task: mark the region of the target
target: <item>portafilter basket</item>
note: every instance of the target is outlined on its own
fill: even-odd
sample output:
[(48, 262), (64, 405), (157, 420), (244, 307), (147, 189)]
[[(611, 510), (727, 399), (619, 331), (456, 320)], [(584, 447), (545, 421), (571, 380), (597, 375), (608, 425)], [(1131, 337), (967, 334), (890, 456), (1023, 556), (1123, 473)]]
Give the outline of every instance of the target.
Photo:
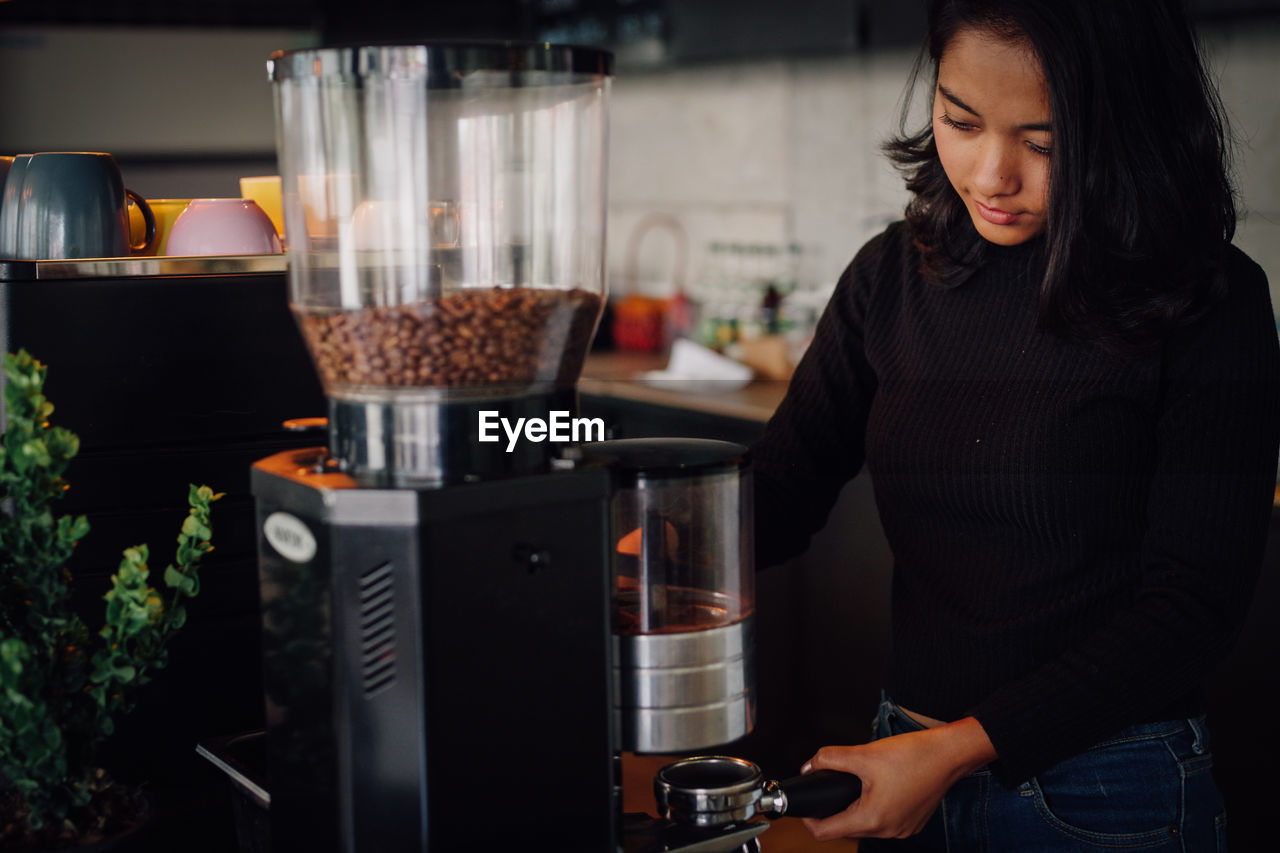
[(654, 778), (654, 789), (660, 816), (680, 825), (704, 828), (719, 828), (744, 822), (758, 815), (772, 819), (783, 816), (823, 818), (843, 810), (860, 797), (862, 785), (859, 777), (838, 771), (822, 770), (780, 781), (766, 780), (760, 767), (747, 760), (725, 756), (698, 756), (680, 760), (661, 768)]

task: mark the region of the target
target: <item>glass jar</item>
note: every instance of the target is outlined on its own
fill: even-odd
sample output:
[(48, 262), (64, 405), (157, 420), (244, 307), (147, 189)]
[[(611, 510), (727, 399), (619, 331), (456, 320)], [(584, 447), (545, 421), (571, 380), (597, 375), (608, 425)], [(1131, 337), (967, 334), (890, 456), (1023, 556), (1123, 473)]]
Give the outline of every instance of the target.
[(543, 386), (566, 387), (575, 384), (603, 305), (607, 102), (611, 57), (602, 51), (546, 45), (448, 44), (313, 49), (276, 53), (268, 64), (275, 95), (291, 304), (329, 398), (386, 401), (530, 393)]

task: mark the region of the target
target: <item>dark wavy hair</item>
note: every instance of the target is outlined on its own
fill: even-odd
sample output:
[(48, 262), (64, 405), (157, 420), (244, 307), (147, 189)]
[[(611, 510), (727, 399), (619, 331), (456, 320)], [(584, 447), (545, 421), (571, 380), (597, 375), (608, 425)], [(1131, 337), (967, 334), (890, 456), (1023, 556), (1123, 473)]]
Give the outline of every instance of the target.
[[(1223, 106), (1201, 60), (1199, 46), (1180, 0), (931, 0), (927, 39), (916, 61), (908, 93), (913, 91), (922, 72), (931, 65), (935, 90), (939, 60), (953, 36), (963, 28), (978, 28), (1004, 40), (1024, 40), (1038, 55), (1048, 89), (1053, 134), (1046, 227), (1042, 248), (1048, 260), (1040, 291), (1040, 325), (1064, 336), (1096, 341), (1117, 352), (1143, 349), (1159, 341), (1169, 330), (1191, 322), (1219, 297), (1224, 286), (1219, 270), (1235, 229), (1236, 209), (1230, 167), (1230, 144)], [(898, 135), (883, 146), (892, 161), (904, 172), (912, 198), (905, 211), (927, 280), (944, 288), (959, 285), (983, 262), (989, 247), (967, 223), (970, 214), (950, 184), (938, 158), (930, 122), (920, 132), (908, 133), (910, 94), (904, 102)]]

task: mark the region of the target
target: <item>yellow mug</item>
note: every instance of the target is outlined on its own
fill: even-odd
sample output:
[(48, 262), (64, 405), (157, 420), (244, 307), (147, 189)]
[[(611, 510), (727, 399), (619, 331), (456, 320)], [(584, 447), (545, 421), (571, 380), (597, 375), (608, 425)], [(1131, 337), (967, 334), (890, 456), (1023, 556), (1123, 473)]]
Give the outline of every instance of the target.
[(281, 181), (279, 175), (241, 177), (239, 181), (242, 198), (254, 201), (270, 218), (281, 240), (285, 240), (285, 228), (282, 210), (282, 202)]
[[(170, 230), (174, 222), (192, 199), (147, 199), (154, 216), (156, 231), (156, 236), (152, 246), (141, 254), (145, 256), (164, 255)], [(130, 204), (128, 208), (131, 240), (145, 232), (145, 225), (142, 214), (136, 205)]]

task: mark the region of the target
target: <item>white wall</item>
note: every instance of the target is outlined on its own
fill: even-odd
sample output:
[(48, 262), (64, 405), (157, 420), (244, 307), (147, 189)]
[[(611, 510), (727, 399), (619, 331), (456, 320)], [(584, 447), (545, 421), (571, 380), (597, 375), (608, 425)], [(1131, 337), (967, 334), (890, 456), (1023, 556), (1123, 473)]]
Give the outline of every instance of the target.
[[(689, 235), (692, 267), (684, 272), (684, 281), (699, 278), (707, 244), (712, 241), (799, 243), (816, 252), (815, 274), (831, 282), (855, 250), (868, 237), (900, 215), (906, 193), (877, 148), (895, 125), (898, 101), (912, 58), (908, 52), (894, 52), (815, 60), (780, 60), (688, 67), (653, 73), (619, 73), (613, 87), (610, 192), (610, 265), (614, 290), (623, 291), (631, 287), (629, 248), (635, 224), (653, 210), (675, 215)], [(671, 238), (661, 232), (644, 239), (640, 260), (640, 285), (682, 278), (672, 267)]]
[(1235, 242), (1265, 269), (1271, 285), (1273, 306), (1280, 312), (1280, 21), (1265, 25), (1243, 25), (1215, 30), (1205, 38), (1212, 50), (1213, 64), (1220, 77), (1220, 87), (1238, 143), (1237, 181), (1242, 200), (1242, 215)]

